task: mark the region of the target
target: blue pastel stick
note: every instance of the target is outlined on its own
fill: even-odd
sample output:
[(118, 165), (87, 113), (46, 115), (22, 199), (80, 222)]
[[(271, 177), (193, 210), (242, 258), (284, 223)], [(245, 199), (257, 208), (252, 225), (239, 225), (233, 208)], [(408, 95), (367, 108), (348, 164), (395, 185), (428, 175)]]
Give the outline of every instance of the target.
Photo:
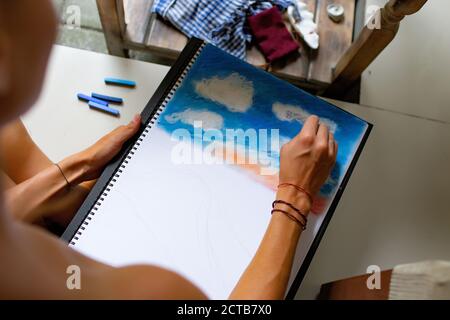
[(123, 103), (123, 99), (122, 98), (109, 96), (96, 93), (92, 93), (91, 96), (94, 98), (98, 99), (112, 103), (122, 104)]
[(95, 103), (95, 102), (90, 101), (89, 103), (89, 107), (93, 109), (100, 110), (98, 111), (103, 111), (107, 113), (111, 114), (115, 116), (119, 116), (120, 114), (120, 112), (118, 110), (111, 108), (110, 107)]
[(119, 85), (121, 86), (134, 87), (136, 86), (136, 82), (128, 80), (112, 78), (105, 78), (104, 80), (106, 84)]
[(107, 106), (109, 105), (107, 101), (105, 101), (98, 99), (94, 97), (91, 97), (80, 93), (77, 95), (78, 99), (83, 100), (89, 102), (93, 102), (102, 105)]

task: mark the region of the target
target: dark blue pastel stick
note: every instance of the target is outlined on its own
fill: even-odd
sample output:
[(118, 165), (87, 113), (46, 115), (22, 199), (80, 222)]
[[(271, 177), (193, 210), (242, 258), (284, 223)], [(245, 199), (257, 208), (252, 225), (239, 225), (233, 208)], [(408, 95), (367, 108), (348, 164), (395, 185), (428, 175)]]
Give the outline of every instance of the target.
[(94, 97), (91, 97), (80, 93), (77, 95), (78, 99), (88, 102), (93, 102), (102, 105), (107, 106), (109, 105), (107, 101), (105, 101), (98, 99)]
[(92, 109), (94, 109), (108, 113), (115, 116), (119, 116), (120, 114), (120, 112), (118, 110), (111, 108), (110, 107), (95, 103), (95, 102), (90, 101), (89, 103), (89, 107)]
[(96, 93), (92, 93), (91, 96), (94, 98), (98, 99), (112, 103), (122, 104), (123, 103), (123, 99), (122, 98), (109, 96)]
[(117, 85), (121, 86), (134, 87), (136, 86), (136, 82), (129, 80), (120, 79), (114, 78), (105, 78), (104, 80), (106, 84)]

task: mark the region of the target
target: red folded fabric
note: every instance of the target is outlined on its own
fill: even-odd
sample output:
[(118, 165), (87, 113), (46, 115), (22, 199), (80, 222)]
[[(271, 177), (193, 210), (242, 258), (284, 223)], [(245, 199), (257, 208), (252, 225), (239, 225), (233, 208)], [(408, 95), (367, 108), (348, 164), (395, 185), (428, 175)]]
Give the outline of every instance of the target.
[(298, 45), (285, 26), (281, 13), (277, 7), (273, 7), (256, 15), (249, 17), (248, 21), (251, 31), (254, 36), (254, 40), (261, 51), (268, 61), (271, 62), (282, 58), (299, 49)]

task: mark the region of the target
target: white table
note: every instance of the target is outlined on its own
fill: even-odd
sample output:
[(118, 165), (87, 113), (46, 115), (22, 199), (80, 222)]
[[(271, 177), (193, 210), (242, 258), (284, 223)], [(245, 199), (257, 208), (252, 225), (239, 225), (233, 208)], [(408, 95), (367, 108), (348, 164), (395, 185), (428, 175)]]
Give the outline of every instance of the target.
[[(397, 264), (428, 259), (450, 259), (450, 211), (449, 207), (450, 185), (450, 126), (436, 122), (352, 104), (335, 102), (339, 106), (375, 124), (375, 127), (307, 274), (298, 294), (298, 298), (314, 298), (323, 283), (364, 273), (369, 265), (375, 264), (387, 270)], [(64, 47), (56, 46), (52, 57), (43, 95), (33, 110), (23, 118), (32, 136), (41, 148), (55, 161), (89, 146), (103, 135), (121, 124), (127, 123), (133, 115), (141, 111), (167, 72), (167, 67)], [(117, 118), (91, 110), (75, 97), (78, 92), (91, 93), (92, 90), (125, 98), (121, 117)], [(104, 85), (103, 78), (108, 76), (120, 77), (137, 81), (138, 85), (136, 89), (117, 88)]]
[[(43, 93), (36, 106), (24, 117), (24, 121), (34, 140), (38, 143), (51, 159), (57, 161), (68, 155), (81, 150), (89, 146), (105, 134), (122, 124), (126, 124), (132, 119), (134, 115), (140, 113), (168, 71), (169, 67), (110, 56), (61, 46), (55, 46), (52, 55)], [(125, 98), (123, 106), (110, 105), (114, 108), (120, 110), (121, 114), (118, 118), (101, 112), (90, 109), (86, 102), (77, 100), (77, 93), (84, 93), (89, 95), (93, 92)], [(137, 81), (136, 89), (108, 85), (104, 83), (104, 77), (111, 77), (127, 79)]]

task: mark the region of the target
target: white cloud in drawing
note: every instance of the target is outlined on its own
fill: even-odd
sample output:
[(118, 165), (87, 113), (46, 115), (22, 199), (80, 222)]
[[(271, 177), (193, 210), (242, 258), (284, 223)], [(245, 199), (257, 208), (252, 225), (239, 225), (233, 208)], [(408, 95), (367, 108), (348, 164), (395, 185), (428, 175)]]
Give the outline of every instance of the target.
[(223, 79), (217, 76), (199, 81), (194, 83), (196, 92), (203, 97), (223, 105), (231, 112), (245, 112), (252, 106), (254, 91), (253, 83), (237, 73), (233, 73)]
[(214, 112), (209, 111), (205, 110), (194, 110), (189, 108), (181, 112), (173, 113), (164, 117), (167, 122), (173, 124), (179, 121), (186, 124), (194, 126), (194, 122), (201, 122), (203, 130), (216, 129), (222, 129), (224, 122), (224, 120), (222, 116)]
[[(273, 104), (272, 109), (273, 112), (278, 119), (282, 121), (297, 121), (303, 124), (311, 114), (308, 112), (297, 106), (277, 102)], [(328, 126), (329, 130), (333, 133), (335, 133), (337, 128), (337, 124), (333, 121), (329, 119), (324, 118), (320, 118), (320, 122)]]

